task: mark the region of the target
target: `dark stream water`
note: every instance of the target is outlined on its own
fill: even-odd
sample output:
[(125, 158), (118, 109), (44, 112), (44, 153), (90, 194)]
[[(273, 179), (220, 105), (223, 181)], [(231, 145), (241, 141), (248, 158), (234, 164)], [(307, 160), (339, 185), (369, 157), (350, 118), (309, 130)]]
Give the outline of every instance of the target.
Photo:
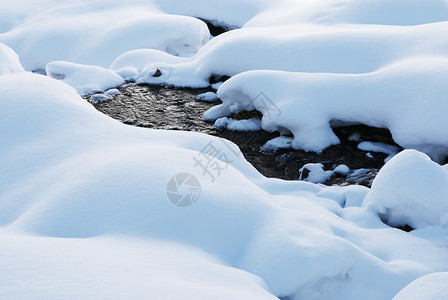
[[(228, 139), (239, 146), (246, 159), (264, 175), (289, 180), (299, 180), (299, 170), (305, 163), (322, 163), (326, 169), (333, 170), (337, 165), (345, 164), (352, 170), (363, 169), (358, 176), (350, 173), (348, 176), (337, 174), (326, 184), (358, 184), (369, 186), (377, 172), (384, 164), (385, 154), (371, 152), (372, 157), (367, 157), (365, 152), (357, 148), (358, 142), (347, 139), (353, 134), (359, 134), (360, 140), (371, 141), (377, 141), (389, 144), (394, 144), (390, 134), (387, 130), (359, 125), (335, 128), (335, 132), (341, 140), (341, 144), (327, 148), (319, 154), (290, 149), (283, 149), (270, 153), (262, 153), (259, 148), (269, 140), (280, 135), (264, 131), (250, 132), (237, 132), (225, 130), (218, 130), (213, 127), (213, 123), (207, 122), (202, 119), (203, 112), (213, 106), (219, 104), (220, 100), (213, 102), (202, 102), (194, 100), (196, 95), (209, 91), (209, 89), (176, 89), (160, 86), (128, 84), (117, 89), (121, 92), (108, 101), (99, 102), (92, 100), (91, 95), (87, 98), (98, 110), (111, 117), (129, 125), (158, 129), (171, 130), (180, 130), (200, 132)], [(307, 178), (305, 173), (302, 178)]]

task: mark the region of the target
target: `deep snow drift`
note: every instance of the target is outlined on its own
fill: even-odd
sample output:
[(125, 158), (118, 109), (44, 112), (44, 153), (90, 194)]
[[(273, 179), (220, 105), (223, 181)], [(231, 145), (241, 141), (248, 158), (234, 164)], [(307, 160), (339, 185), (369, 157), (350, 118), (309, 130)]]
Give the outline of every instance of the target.
[[(208, 87), (210, 76), (234, 76), (219, 87), (218, 95), (224, 102), (204, 115), (214, 119), (242, 109), (256, 108), (264, 114), (261, 122), (255, 119), (244, 122), (221, 118), (223, 126), (247, 129), (246, 123), (295, 135), (282, 137), (266, 146), (301, 147), (316, 151), (338, 141), (329, 125), (357, 122), (389, 129), (399, 145), (424, 151), (440, 160), (446, 153), (447, 70), (446, 1), (436, 0), (421, 2), (385, 1), (276, 1), (194, 1), (190, 2), (145, 0), (119, 1), (47, 0), (34, 3), (27, 1), (3, 1), (0, 5), (0, 44), (0, 76), (0, 298), (84, 298), (263, 299), (288, 296), (292, 299), (363, 299), (447, 298), (448, 242), (448, 166), (442, 166), (416, 150), (405, 150), (386, 163), (370, 189), (361, 186), (331, 187), (300, 181), (290, 182), (262, 177), (244, 158), (238, 148), (227, 140), (196, 133), (152, 130), (128, 126), (104, 116), (78, 95), (98, 90), (106, 90), (130, 79), (144, 82)], [(205, 24), (194, 16), (243, 27), (211, 39)], [(177, 207), (172, 196), (195, 198), (190, 207)], [(45, 67), (49, 76), (24, 72)], [(416, 228), (409, 233), (388, 225)], [(178, 179), (195, 177), (195, 186)], [(327, 174), (321, 167), (315, 174)], [(388, 14), (373, 14), (380, 9)]]

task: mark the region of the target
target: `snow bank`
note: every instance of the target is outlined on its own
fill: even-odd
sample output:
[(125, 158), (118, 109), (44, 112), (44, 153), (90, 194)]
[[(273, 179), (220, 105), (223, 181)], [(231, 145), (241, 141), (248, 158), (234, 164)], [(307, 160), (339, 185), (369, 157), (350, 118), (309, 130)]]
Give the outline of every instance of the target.
[(0, 75), (18, 72), (23, 72), (24, 70), (21, 64), (17, 55), (12, 49), (5, 45), (0, 43)]
[(196, 52), (209, 38), (209, 32), (205, 23), (195, 18), (162, 14), (158, 9), (143, 1), (133, 1), (129, 3), (125, 3), (96, 0), (92, 1), (65, 1), (45, 0), (39, 6), (33, 5), (21, 11), (27, 4), (24, 0), (12, 5), (8, 1), (0, 3), (0, 12), (4, 9), (22, 21), (5, 26), (8, 31), (0, 32), (0, 42), (5, 43), (16, 51), (20, 57), (23, 65), (27, 70), (44, 69), (46, 64), (52, 61), (61, 60), (108, 67), (116, 57), (127, 51), (143, 48), (150, 48), (162, 50), (175, 55), (190, 55)]
[(393, 300), (442, 300), (448, 298), (448, 272), (441, 272), (439, 273), (433, 273), (419, 278), (408, 285), (393, 298)]
[(120, 85), (124, 83), (124, 79), (111, 70), (96, 66), (84, 65), (61, 61), (54, 61), (46, 65), (46, 72), (48, 76), (62, 81), (76, 89), (81, 96), (92, 92), (103, 91)]
[[(231, 31), (214, 38), (200, 49), (194, 57), (177, 60), (173, 63), (172, 58), (159, 60), (160, 55), (153, 53), (148, 53), (148, 57), (144, 62), (152, 61), (152, 63), (141, 67), (142, 72), (138, 75), (139, 81), (157, 84), (166, 84), (180, 86), (203, 87), (210, 85), (209, 78), (213, 75), (223, 75), (232, 76), (250, 70), (276, 70), (300, 72), (362, 73), (375, 71), (397, 61), (416, 56), (445, 56), (448, 50), (448, 35), (438, 34), (448, 30), (448, 22), (414, 26), (388, 26), (360, 25), (356, 26), (344, 25), (329, 27), (306, 24), (282, 27), (246, 28)], [(157, 77), (152, 76), (157, 68), (161, 71), (162, 75)]]
[(398, 154), (393, 158), (382, 168), (373, 182), (371, 190), (366, 197), (364, 204), (372, 210), (380, 214), (387, 223), (396, 226), (409, 225), (414, 228), (418, 228), (430, 225), (448, 225), (448, 172), (442, 167), (436, 163), (431, 161), (429, 157), (422, 153), (412, 150), (404, 150)]
[[(294, 137), (292, 144), (293, 148), (317, 152), (331, 145), (339, 143), (339, 139), (333, 132), (330, 126), (333, 121), (344, 122), (348, 124), (359, 123), (371, 126), (389, 129), (395, 142), (404, 148), (413, 148), (427, 153), (438, 160), (442, 160), (448, 153), (448, 138), (446, 134), (448, 122), (444, 112), (448, 110), (448, 103), (445, 99), (448, 91), (445, 79), (448, 75), (448, 58), (423, 58), (404, 61), (372, 73), (358, 75), (293, 73), (274, 71), (253, 71), (240, 74), (225, 82), (218, 90), (218, 96), (224, 102), (220, 105), (213, 107), (204, 114), (204, 119), (213, 120), (243, 110), (257, 109), (263, 114), (262, 127), (268, 131), (284, 131), (285, 128), (293, 133)], [(260, 91), (265, 95), (263, 101), (259, 100)]]

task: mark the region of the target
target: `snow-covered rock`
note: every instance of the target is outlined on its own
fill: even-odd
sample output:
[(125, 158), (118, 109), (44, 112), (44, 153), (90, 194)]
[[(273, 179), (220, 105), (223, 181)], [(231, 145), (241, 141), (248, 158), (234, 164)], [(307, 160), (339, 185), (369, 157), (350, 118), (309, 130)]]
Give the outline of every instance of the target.
[(98, 66), (84, 65), (61, 61), (54, 61), (46, 65), (46, 72), (48, 76), (62, 81), (76, 89), (80, 95), (84, 95), (93, 92), (106, 90), (120, 85), (124, 83), (124, 79), (113, 71)]
[(430, 225), (448, 225), (448, 172), (424, 154), (414, 150), (404, 150), (398, 154), (393, 158), (382, 168), (373, 182), (371, 190), (365, 199), (364, 205), (381, 215), (385, 219), (388, 224), (396, 226), (410, 225), (414, 228), (418, 228)]
[(199, 101), (214, 101), (218, 100), (218, 97), (216, 93), (212, 92), (205, 92), (207, 93), (203, 93), (196, 96), (195, 99)]
[(275, 151), (279, 149), (287, 149), (293, 147), (291, 146), (292, 142), (292, 138), (287, 136), (279, 136), (279, 137), (272, 139), (268, 141), (263, 145), (259, 148), (263, 151)]
[(214, 124), (214, 127), (218, 129), (225, 129), (233, 131), (248, 132), (253, 131), (257, 131), (261, 130), (261, 122), (260, 120), (255, 118), (240, 120), (232, 119), (233, 118), (222, 117), (224, 118), (217, 119)]
[[(319, 163), (307, 163), (299, 170), (300, 174), (300, 180), (305, 180), (314, 183), (324, 183), (329, 180), (333, 172), (328, 170), (326, 172), (323, 165)], [(308, 175), (305, 177), (303, 174), (305, 170), (309, 171)]]
[[(346, 175), (350, 173), (350, 169), (345, 165), (340, 165), (336, 166), (333, 170), (324, 170), (324, 166), (320, 163), (306, 163), (299, 171), (300, 175), (298, 180), (303, 180), (308, 181), (314, 183), (324, 183), (328, 181), (334, 174), (339, 174)], [(305, 170), (309, 172), (306, 176), (303, 175)]]

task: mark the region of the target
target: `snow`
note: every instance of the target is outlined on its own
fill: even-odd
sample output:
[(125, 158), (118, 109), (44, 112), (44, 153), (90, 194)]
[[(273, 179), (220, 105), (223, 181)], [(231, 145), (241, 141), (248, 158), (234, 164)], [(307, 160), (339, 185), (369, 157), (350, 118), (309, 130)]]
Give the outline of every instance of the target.
[(448, 12), (448, 5), (446, 1), (442, 0), (428, 0), (424, 1), (414, 0), (400, 0), (388, 1), (382, 0), (378, 1), (372, 0), (363, 1), (351, 0), (340, 0), (336, 1), (328, 0), (321, 0), (317, 1), (291, 1), (280, 6), (279, 8), (267, 10), (259, 14), (245, 24), (246, 27), (257, 26), (270, 26), (287, 25), (301, 23), (317, 23), (329, 25), (336, 25), (341, 23), (364, 24), (405, 25), (414, 25), (445, 21), (447, 20)]
[(101, 102), (112, 100), (114, 96), (120, 93), (118, 89), (110, 89), (102, 93), (93, 94), (90, 98), (90, 100)]
[(442, 272), (438, 273), (433, 273), (422, 277), (414, 281), (408, 285), (393, 298), (393, 300), (442, 300), (448, 298), (448, 272)]
[[(96, 299), (100, 298), (115, 299), (134, 298), (181, 299), (189, 298), (246, 299), (253, 297), (260, 299), (277, 299), (266, 291), (264, 281), (249, 273), (223, 265), (220, 261), (203, 251), (179, 244), (155, 239), (140, 239), (118, 236), (99, 237), (87, 239), (63, 239), (17, 235), (0, 235), (2, 245), (0, 249), (2, 269), (0, 273), (0, 293), (3, 299), (69, 298)], [(148, 272), (148, 270), (158, 270), (161, 272)], [(39, 273), (39, 279), (35, 278)]]
[(216, 120), (214, 124), (214, 127), (218, 129), (226, 129), (232, 131), (248, 132), (253, 131), (257, 131), (261, 130), (261, 122), (260, 120), (255, 118), (240, 120), (233, 119), (231, 118), (224, 117)]
[(116, 57), (127, 51), (143, 48), (151, 48), (166, 51), (175, 55), (190, 55), (196, 52), (209, 38), (209, 32), (204, 22), (194, 18), (163, 14), (155, 7), (144, 1), (135, 1), (130, 5), (116, 1), (109, 3), (101, 0), (87, 1), (82, 1), (71, 0), (62, 2), (55, 0), (45, 0), (36, 5), (31, 5), (26, 1), (22, 0), (12, 3), (3, 0), (0, 6), (0, 11), (9, 19), (17, 18), (20, 22), (10, 24), (5, 31), (0, 31), (0, 42), (9, 46), (17, 52), (26, 70), (44, 69), (47, 63), (58, 60), (108, 67)]
[(102, 91), (122, 85), (124, 82), (123, 78), (112, 71), (98, 66), (84, 65), (61, 61), (54, 61), (46, 65), (46, 72), (49, 77), (62, 80), (62, 81), (76, 89), (80, 95), (88, 94), (93, 92)]
[[(448, 215), (448, 165), (441, 166), (419, 150), (442, 162), (447, 153), (446, 80), (448, 74), (447, 1), (435, 0), (356, 1), (352, 0), (289, 1), (226, 0), (216, 1), (143, 0), (117, 1), (91, 0), (43, 1), (5, 0), (0, 5), (0, 299), (68, 298), (241, 299), (369, 299), (446, 298)], [(330, 126), (359, 123), (389, 129), (396, 143), (406, 149), (395, 156), (381, 169), (371, 188), (359, 186), (326, 186), (309, 182), (266, 178), (245, 160), (238, 147), (229, 141), (199, 133), (155, 130), (125, 125), (102, 114), (79, 95), (102, 91), (92, 96), (95, 101), (110, 99), (125, 80), (147, 83), (216, 88), (218, 93), (199, 96), (224, 101), (203, 116), (231, 130), (258, 130), (279, 131), (282, 136), (267, 142), (262, 148), (273, 150), (289, 147), (317, 151), (339, 142)], [(170, 202), (169, 183), (181, 173), (193, 175), (200, 184), (199, 198), (189, 207), (179, 207)], [(370, 170), (352, 170), (343, 165), (326, 171), (321, 164), (307, 164), (309, 181), (321, 182), (335, 172), (359, 177)], [(211, 39), (206, 24), (195, 16), (229, 28), (242, 27)], [(229, 114), (256, 109), (263, 114), (263, 119), (231, 120)], [(392, 150), (384, 145), (363, 142), (360, 146), (383, 151)], [(232, 76), (228, 81), (211, 84), (210, 77), (217, 78)], [(389, 225), (415, 227), (410, 234)], [(184, 184), (177, 191), (191, 192), (192, 187)], [(43, 74), (46, 67), (48, 77), (23, 71), (35, 70)], [(204, 161), (220, 167), (207, 170)]]
[(207, 93), (203, 93), (196, 96), (195, 99), (199, 101), (205, 101), (209, 102), (218, 100), (218, 97), (216, 93), (212, 92), (205, 92)]
[(19, 57), (17, 55), (12, 49), (5, 45), (0, 43), (0, 75), (18, 72), (23, 72), (24, 70), (22, 66), (19, 61)]
[[(328, 181), (334, 174), (341, 174), (346, 175), (350, 173), (350, 169), (345, 165), (339, 165), (334, 168), (334, 170), (324, 170), (324, 166), (320, 163), (306, 163), (299, 171), (300, 175), (299, 180), (303, 180), (308, 181), (314, 183), (324, 183)], [(303, 176), (304, 169), (305, 170), (309, 171), (308, 175), (305, 179)]]
[[(379, 152), (382, 153), (386, 154), (389, 156), (383, 161), (387, 162), (388, 161), (399, 152), (400, 149), (398, 147), (379, 142), (375, 142), (365, 141), (358, 144), (358, 149), (365, 151)], [(369, 158), (371, 155), (371, 153), (369, 157), (368, 153), (366, 154)]]
[[(300, 178), (298, 179), (302, 179), (313, 183), (324, 183), (329, 180), (331, 176), (334, 173), (331, 171), (325, 171), (323, 165), (319, 163), (307, 163), (299, 170), (300, 174)], [(302, 178), (302, 177), (304, 170), (308, 170), (309, 172), (308, 176), (306, 178)]]
[(448, 225), (448, 172), (424, 154), (413, 150), (404, 150), (398, 154), (393, 158), (382, 168), (373, 182), (371, 190), (367, 196), (364, 203), (367, 207), (380, 215), (390, 224), (394, 226), (398, 226), (409, 225), (414, 228), (419, 228), (431, 225)]
[(272, 139), (268, 141), (262, 146), (259, 148), (263, 151), (276, 151), (279, 149), (286, 149), (291, 148), (292, 138), (287, 136), (279, 136), (279, 137)]
[(138, 79), (138, 74), (148, 65), (155, 62), (162, 61), (169, 63), (175, 63), (183, 60), (177, 56), (173, 56), (165, 52), (160, 51), (152, 49), (137, 49), (122, 54), (115, 59), (110, 66), (110, 69), (116, 72), (124, 78), (135, 81)]
[[(244, 28), (231, 31), (216, 37), (206, 44), (192, 57), (180, 59), (173, 63), (172, 58), (156, 61), (154, 58), (152, 63), (145, 66), (147, 70), (138, 75), (140, 81), (149, 83), (181, 86), (202, 87), (209, 85), (209, 77), (213, 75), (225, 75), (232, 76), (249, 70), (276, 70), (298, 72), (367, 73), (400, 61), (418, 56), (445, 56), (448, 48), (448, 39), (443, 35), (433, 34), (437, 32), (443, 32), (447, 30), (448, 22), (441, 22), (414, 26), (359, 25), (355, 26), (341, 25), (332, 27), (310, 24), (305, 24), (277, 27), (266, 27)], [(151, 76), (154, 69), (161, 69), (163, 76), (155, 78)], [(159, 55), (149, 53), (146, 62)], [(413, 43), (417, 39), (420, 43)]]
[[(371, 236), (355, 225), (344, 221), (336, 213), (340, 207), (331, 196), (325, 197), (314, 194), (322, 189), (305, 184), (264, 178), (244, 159), (235, 146), (220, 139), (196, 133), (160, 131), (126, 126), (103, 115), (79, 97), (74, 89), (60, 81), (37, 74), (18, 73), (0, 76), (0, 126), (8, 143), (0, 143), (0, 163), (5, 171), (1, 173), (0, 216), (2, 247), (2, 264), (9, 272), (3, 273), (13, 285), (2, 285), (0, 293), (13, 297), (38, 295), (93, 297), (100, 295), (123, 295), (131, 290), (139, 297), (171, 295), (175, 298), (187, 294), (195, 298), (222, 293), (223, 297), (242, 298), (252, 294), (267, 298), (272, 295), (314, 298), (336, 297), (354, 299), (367, 295), (372, 299), (392, 297), (408, 283), (429, 272), (448, 269), (448, 253), (427, 241), (383, 227), (376, 232), (375, 244), (368, 244)], [(176, 208), (166, 198), (165, 188), (171, 177), (180, 172), (190, 172), (200, 180), (202, 190), (199, 200), (190, 208)], [(211, 141), (225, 153), (227, 166), (213, 183), (193, 161)], [(101, 283), (94, 281), (105, 270), (111, 270)], [(406, 251), (396, 252), (397, 243), (406, 244)], [(229, 289), (236, 280), (240, 282), (239, 289)], [(24, 277), (22, 273), (24, 267), (33, 271)], [(142, 244), (141, 248), (133, 245), (131, 238)], [(377, 216), (371, 214), (375, 224), (381, 222)], [(166, 288), (173, 285), (178, 287), (175, 292)], [(219, 162), (224, 163), (222, 156), (216, 156)], [(99, 258), (91, 253), (103, 253)], [(184, 264), (174, 258), (181, 257)], [(384, 248), (378, 253), (378, 245)]]
[(350, 172), (350, 168), (347, 166), (343, 164), (341, 164), (342, 165), (338, 165), (336, 168), (335, 167), (333, 171), (336, 173), (337, 173), (341, 174), (346, 175)]
[[(448, 110), (448, 103), (443, 98), (448, 92), (448, 86), (443, 82), (448, 73), (448, 58), (420, 58), (404, 61), (371, 73), (359, 74), (298, 73), (275, 71), (252, 71), (239, 74), (226, 81), (218, 90), (218, 95), (223, 103), (210, 109), (204, 114), (204, 118), (210, 120), (226, 116), (235, 111), (258, 109), (263, 115), (261, 124), (265, 131), (279, 131), (286, 128), (295, 136), (292, 142), (292, 148), (318, 152), (325, 148), (340, 142), (338, 137), (334, 134), (330, 126), (334, 120), (350, 124), (357, 123), (389, 129), (395, 142), (402, 147), (420, 150), (440, 161), (448, 154), (448, 139), (446, 132), (448, 121), (443, 112)], [(254, 101), (262, 90), (269, 101)]]

